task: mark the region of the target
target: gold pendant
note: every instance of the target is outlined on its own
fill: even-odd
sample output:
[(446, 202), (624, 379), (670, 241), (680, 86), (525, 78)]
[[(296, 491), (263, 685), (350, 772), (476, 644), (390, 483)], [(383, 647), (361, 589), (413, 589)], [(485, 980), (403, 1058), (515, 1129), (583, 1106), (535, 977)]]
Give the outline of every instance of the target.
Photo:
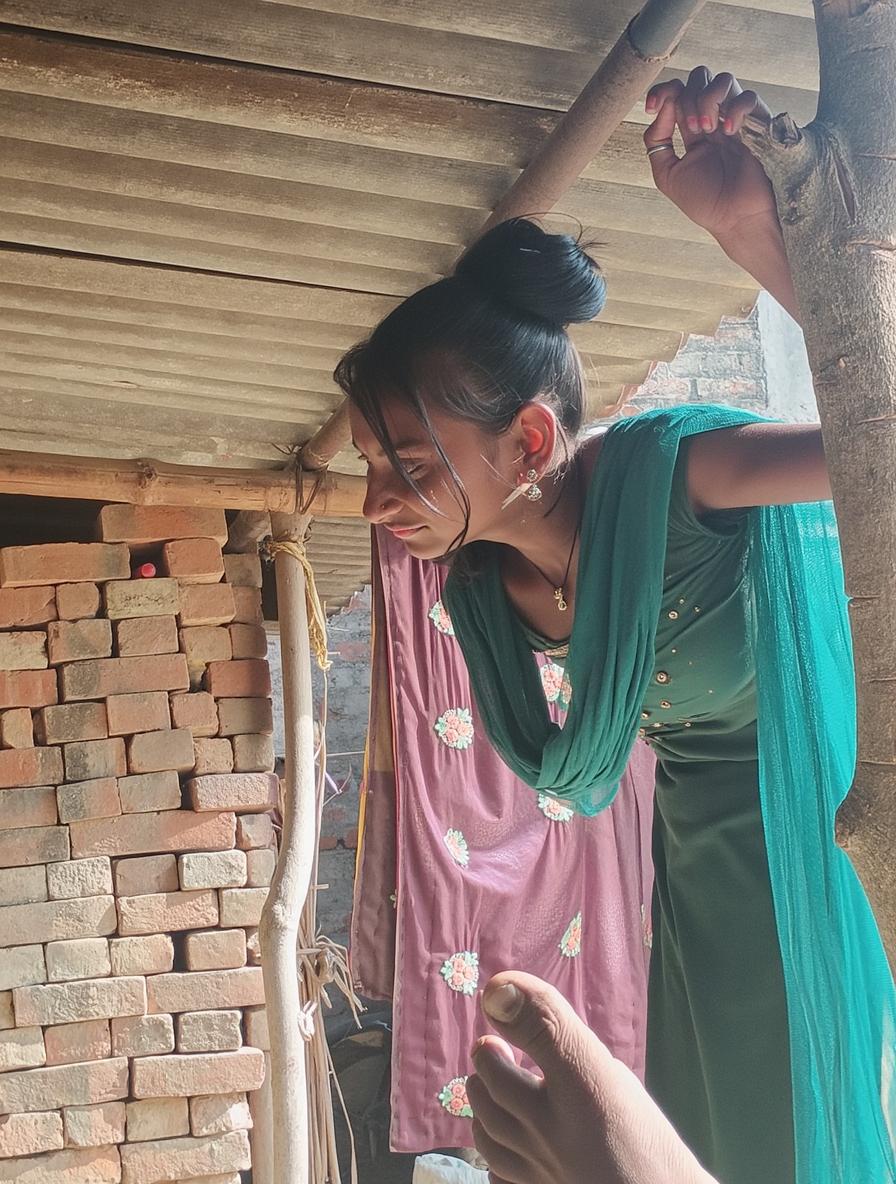
[(557, 604), (558, 611), (563, 612), (567, 611), (568, 605), (564, 595), (564, 592), (562, 586), (554, 590), (554, 598)]

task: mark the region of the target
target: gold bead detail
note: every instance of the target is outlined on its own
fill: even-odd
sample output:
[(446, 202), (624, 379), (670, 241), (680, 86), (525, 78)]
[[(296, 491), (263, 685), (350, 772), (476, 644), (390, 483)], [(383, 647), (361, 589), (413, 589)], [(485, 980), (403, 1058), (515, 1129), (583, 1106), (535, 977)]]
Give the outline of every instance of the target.
[(695, 606), (694, 608), (694, 612), (698, 614), (701, 612), (701, 608), (699, 606)]
[(650, 718), (650, 713), (645, 710), (641, 712), (641, 717), (644, 721)]
[(660, 703), (660, 707), (664, 709), (670, 709), (672, 705), (670, 701), (666, 700), (662, 700)]
[(690, 728), (692, 725), (691, 721), (685, 721), (684, 726), (686, 728)]
[(677, 610), (671, 610), (668, 614), (669, 619), (673, 621), (679, 619), (679, 614)]
[(670, 677), (667, 671), (658, 671), (655, 677), (656, 684), (664, 685), (670, 683)]

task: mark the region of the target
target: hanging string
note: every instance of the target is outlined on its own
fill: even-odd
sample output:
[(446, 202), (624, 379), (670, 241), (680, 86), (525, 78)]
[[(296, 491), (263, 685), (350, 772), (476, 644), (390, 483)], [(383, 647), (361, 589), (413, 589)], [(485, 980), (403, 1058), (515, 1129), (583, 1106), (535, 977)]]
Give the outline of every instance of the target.
[(323, 671), (329, 670), (331, 665), (328, 658), (327, 626), (325, 613), (318, 594), (312, 566), (308, 558), (305, 543), (296, 540), (271, 538), (265, 542), (264, 547), (267, 557), (273, 560), (278, 553), (283, 552), (291, 555), (302, 567), (305, 579), (305, 592), (310, 643), (312, 651), (319, 667)]

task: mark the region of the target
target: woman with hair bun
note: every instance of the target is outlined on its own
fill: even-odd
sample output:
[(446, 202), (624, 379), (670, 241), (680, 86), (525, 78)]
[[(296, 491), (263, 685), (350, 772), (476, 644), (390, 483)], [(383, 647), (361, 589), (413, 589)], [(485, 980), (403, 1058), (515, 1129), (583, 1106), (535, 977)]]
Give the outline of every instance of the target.
[[(493, 1184), (697, 1184), (882, 1184), (896, 1180), (893, 982), (866, 897), (833, 836), (834, 812), (849, 786), (855, 749), (851, 652), (825, 461), (819, 428), (771, 423), (731, 409), (701, 406), (646, 413), (579, 440), (585, 412), (583, 370), (566, 328), (597, 316), (606, 298), (601, 270), (579, 243), (519, 217), (490, 230), (463, 258), (454, 273), (406, 300), (342, 360), (335, 375), (350, 399), (354, 439), (369, 468), (365, 516), (402, 540), (412, 556), (452, 562), (444, 594), (489, 739), (509, 767), (527, 783), (590, 815), (609, 805), (638, 736), (657, 754), (654, 848), (656, 872), (648, 1029), (647, 1094), (549, 987), (518, 972), (503, 973), (487, 986), (483, 1003), (499, 1032), (543, 1067), (543, 1080), (518, 1067), (505, 1040), (487, 1036), (474, 1051), (475, 1074), (468, 1082), (477, 1145), (490, 1164)], [(656, 85), (646, 100), (656, 119), (644, 136), (657, 186), (794, 314), (798, 314), (771, 186), (738, 134), (747, 114), (768, 115), (755, 94), (701, 66), (687, 81)], [(549, 649), (565, 664), (573, 696), (564, 728), (550, 722), (532, 654)], [(686, 149), (679, 159), (671, 139), (677, 125)]]

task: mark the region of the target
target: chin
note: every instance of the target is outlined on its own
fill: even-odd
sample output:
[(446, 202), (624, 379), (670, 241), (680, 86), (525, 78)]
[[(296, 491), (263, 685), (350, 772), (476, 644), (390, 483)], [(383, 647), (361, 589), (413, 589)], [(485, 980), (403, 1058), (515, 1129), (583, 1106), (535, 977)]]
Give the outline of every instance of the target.
[(417, 559), (429, 561), (441, 559), (450, 542), (441, 544), (432, 538), (431, 533), (427, 531), (421, 531), (420, 534), (400, 541), (410, 555)]

